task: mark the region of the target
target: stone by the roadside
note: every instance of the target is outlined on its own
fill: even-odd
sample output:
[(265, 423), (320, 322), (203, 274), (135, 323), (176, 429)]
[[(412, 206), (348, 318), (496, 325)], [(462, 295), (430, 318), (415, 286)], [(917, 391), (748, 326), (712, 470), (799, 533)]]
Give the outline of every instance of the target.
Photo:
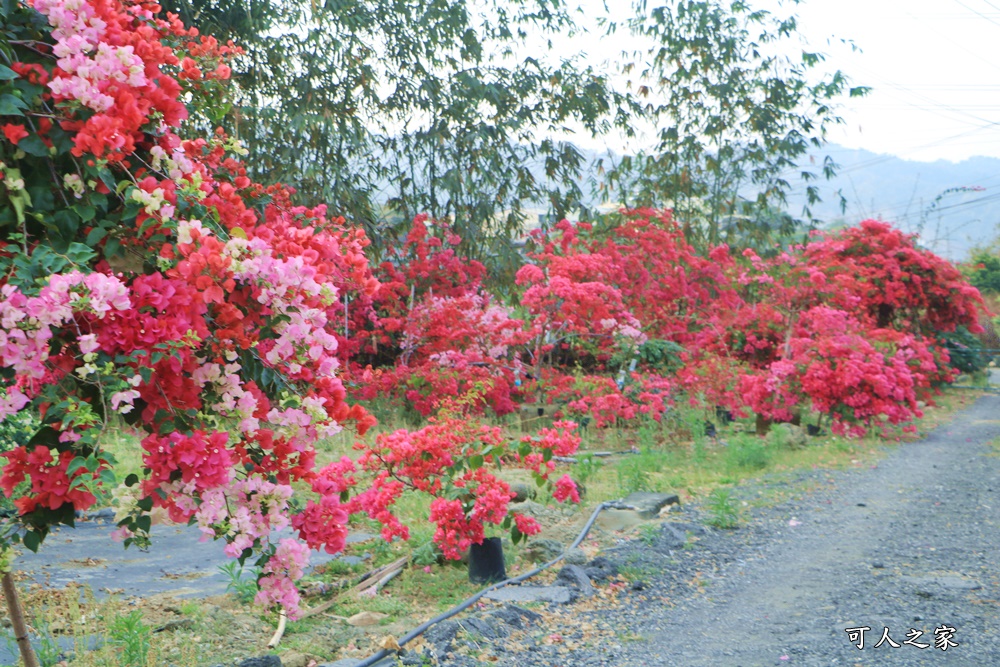
[(363, 611), (354, 615), (347, 619), (347, 624), (357, 627), (366, 627), (376, 625), (389, 616), (387, 614), (368, 611)]
[(786, 424), (787, 435), (787, 446), (793, 449), (802, 449), (809, 445), (809, 440), (806, 429), (801, 426), (792, 424)]
[(670, 494), (647, 492), (634, 492), (614, 505), (617, 510), (627, 510), (635, 512), (639, 518), (645, 520), (657, 518), (661, 510), (668, 505), (679, 504), (679, 497), (675, 494)]
[(618, 569), (616, 565), (603, 556), (599, 556), (593, 560), (584, 567), (584, 571), (592, 581), (602, 582), (618, 574)]
[(572, 589), (583, 597), (591, 597), (596, 593), (590, 579), (582, 567), (570, 564), (563, 567), (558, 574), (554, 584), (557, 586), (565, 586)]
[[(444, 621), (428, 629), (424, 636), (425, 640), (434, 647), (434, 651), (439, 658), (453, 651), (461, 633), (480, 639), (491, 639), (508, 637), (513, 630), (523, 629), (542, 618), (538, 613), (509, 604), (483, 615), (475, 615), (460, 621), (452, 619)], [(410, 652), (411, 656), (421, 654)], [(404, 664), (412, 664), (403, 659)]]
[(281, 656), (281, 663), (283, 667), (307, 667), (311, 663), (318, 663), (316, 656), (311, 655), (292, 650), (284, 652)]
[(669, 548), (675, 549), (684, 547), (688, 540), (687, 533), (680, 526), (675, 526), (666, 521), (661, 527), (662, 538)]
[(536, 487), (523, 483), (515, 483), (510, 485), (510, 490), (516, 494), (511, 500), (512, 503), (521, 503), (535, 498), (537, 492)]
[(698, 524), (683, 522), (665, 521), (661, 526), (661, 539), (666, 546), (672, 549), (683, 548), (688, 542), (692, 536), (700, 536), (706, 533), (705, 527)]
[(164, 632), (170, 632), (182, 629), (190, 629), (194, 624), (193, 619), (187, 618), (179, 619), (172, 620), (154, 630), (155, 633)]
[(246, 659), (239, 663), (239, 667), (283, 667), (281, 659), (276, 655), (264, 655), (266, 656), (255, 657)]
[(504, 624), (511, 626), (516, 629), (522, 629), (541, 619), (541, 615), (533, 611), (514, 605), (505, 605), (505, 606), (489, 613), (488, 617)]
[(934, 578), (936, 583), (942, 587), (954, 590), (979, 590), (983, 587), (977, 581), (956, 576), (939, 576)]
[(982, 588), (981, 584), (974, 580), (965, 578), (955, 575), (943, 575), (939, 576), (905, 576), (901, 579), (917, 585), (918, 590), (918, 594), (928, 593), (927, 597), (931, 597), (933, 592), (930, 588), (937, 587), (954, 591), (967, 591), (978, 590)]
[(537, 540), (532, 540), (527, 546), (524, 554), (528, 561), (534, 563), (545, 563), (557, 557), (563, 552), (564, 548), (560, 542), (550, 539), (541, 539)]
[(491, 600), (502, 602), (526, 603), (535, 602), (550, 602), (562, 604), (569, 603), (571, 599), (570, 589), (564, 586), (507, 586), (487, 593), (484, 597)]
[(453, 642), (462, 628), (458, 621), (453, 619), (449, 619), (432, 626), (424, 633), (424, 639), (430, 644), (434, 646), (437, 653), (442, 655), (452, 650)]
[(634, 509), (604, 509), (595, 522), (597, 526), (606, 531), (615, 532), (628, 530), (645, 522)]
[(589, 560), (587, 555), (581, 548), (574, 548), (567, 551), (564, 560), (565, 563), (575, 565), (584, 565)]

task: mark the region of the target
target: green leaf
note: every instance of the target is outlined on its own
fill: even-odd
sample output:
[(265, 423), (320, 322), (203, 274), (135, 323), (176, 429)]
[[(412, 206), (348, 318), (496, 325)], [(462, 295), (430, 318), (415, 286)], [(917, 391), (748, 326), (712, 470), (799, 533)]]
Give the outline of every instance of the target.
[(67, 476), (72, 477), (81, 469), (87, 468), (88, 464), (88, 459), (77, 456), (69, 463), (67, 470)]
[(151, 529), (151, 517), (147, 514), (138, 517), (135, 522), (136, 527), (142, 532), (149, 533)]
[(18, 147), (27, 153), (39, 157), (48, 157), (50, 154), (49, 149), (38, 135), (32, 134), (23, 139), (18, 143)]
[(23, 535), (22, 542), (23, 546), (36, 554), (41, 543), (41, 538), (37, 532), (29, 530)]
[(114, 176), (109, 169), (105, 167), (101, 167), (97, 172), (97, 174), (100, 179), (109, 190), (115, 191), (118, 186)]
[(125, 487), (130, 487), (134, 486), (139, 483), (139, 478), (137, 474), (133, 473), (127, 475), (124, 481)]
[(96, 256), (96, 252), (87, 245), (75, 242), (70, 244), (66, 253), (69, 258), (74, 264), (81, 265), (86, 265)]
[(109, 259), (118, 255), (121, 248), (121, 245), (118, 239), (112, 238), (105, 243), (104, 250), (104, 256)]
[(88, 222), (94, 219), (96, 215), (96, 209), (92, 206), (84, 204), (79, 204), (72, 207), (75, 212), (79, 215), (80, 219), (84, 222)]
[(88, 234), (85, 241), (88, 246), (95, 247), (108, 233), (108, 229), (101, 227), (94, 227)]
[(15, 71), (8, 67), (4, 65), (0, 64), (0, 80), (10, 80), (20, 77)]
[(59, 438), (60, 432), (49, 426), (43, 426), (31, 437), (26, 445), (27, 449), (32, 449), (38, 445), (43, 445), (53, 449), (57, 447), (59, 443)]
[(0, 97), (0, 116), (24, 116), (21, 110), (29, 107), (21, 99), (9, 94), (2, 94)]

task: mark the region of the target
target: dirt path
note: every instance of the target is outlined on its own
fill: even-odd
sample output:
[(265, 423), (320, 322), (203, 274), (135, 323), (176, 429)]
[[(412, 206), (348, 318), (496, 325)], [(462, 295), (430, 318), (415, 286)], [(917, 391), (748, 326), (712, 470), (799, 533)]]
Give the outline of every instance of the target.
[[(784, 492), (795, 499), (747, 510), (748, 520), (737, 531), (706, 529), (707, 512), (689, 505), (668, 526), (642, 541), (631, 541), (608, 551), (605, 557), (639, 581), (612, 605), (580, 603), (546, 611), (526, 633), (490, 645), (488, 663), (514, 667), (694, 667), (819, 666), (1000, 665), (1000, 458), (988, 443), (1000, 437), (1000, 396), (983, 397), (923, 440), (900, 446), (876, 466), (844, 471), (808, 471), (735, 489), (738, 504)], [(441, 661), (442, 665), (469, 667), (486, 663), (457, 653)], [(936, 646), (935, 629), (955, 628), (945, 651)], [(858, 649), (846, 629), (865, 627), (864, 649)], [(876, 648), (885, 627), (896, 648), (887, 641)]]
[[(843, 476), (829, 489), (783, 507), (757, 539), (752, 539), (702, 594), (659, 612), (636, 630), (649, 640), (631, 645), (619, 664), (626, 665), (958, 665), (1000, 665), (1000, 460), (987, 443), (1000, 436), (1000, 397), (985, 397), (924, 440), (900, 447), (875, 469)], [(935, 628), (955, 627), (954, 643), (943, 651), (935, 647)], [(853, 645), (846, 629), (869, 626), (862, 650)], [(899, 647), (875, 646), (886, 629)], [(924, 632), (913, 640), (930, 648), (904, 644), (911, 629)]]
[[(796, 498), (747, 512), (748, 520), (737, 531), (706, 529), (707, 513), (695, 505), (684, 508), (669, 525), (640, 541), (627, 542), (609, 550), (605, 558), (639, 581), (609, 606), (596, 598), (540, 611), (516, 637), (489, 636), (491, 626), (461, 621), (473, 650), (441, 651), (438, 664), (459, 667), (486, 665), (526, 667), (754, 667), (759, 665), (860, 666), (956, 665), (981, 666), (1000, 665), (1000, 458), (988, 443), (1000, 437), (1000, 396), (985, 396), (922, 441), (901, 445), (876, 467), (837, 472), (808, 471), (743, 487), (733, 492), (738, 503), (784, 491)], [(142, 586), (146, 576), (165, 579), (162, 585), (201, 592), (214, 585), (215, 564), (201, 555), (198, 563), (169, 548), (166, 562), (149, 553), (150, 562), (117, 562), (110, 553), (84, 574), (64, 562), (90, 552), (89, 535), (68, 531), (50, 545), (49, 557), (35, 559), (35, 577), (58, 579), (75, 569), (71, 576), (114, 579), (119, 587)], [(947, 651), (935, 647), (935, 629), (955, 628)], [(862, 651), (844, 630), (866, 626)], [(178, 533), (161, 542), (175, 546), (192, 537)], [(878, 646), (884, 627), (898, 647)], [(415, 651), (403, 659), (403, 664), (425, 664)], [(912, 640), (928, 648), (904, 644), (912, 630), (923, 633)]]

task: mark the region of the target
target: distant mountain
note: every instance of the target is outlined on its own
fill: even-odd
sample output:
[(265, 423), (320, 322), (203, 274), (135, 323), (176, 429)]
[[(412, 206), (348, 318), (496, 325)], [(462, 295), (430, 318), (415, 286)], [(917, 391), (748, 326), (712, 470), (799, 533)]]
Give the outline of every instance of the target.
[[(903, 230), (919, 234), (923, 245), (952, 260), (964, 260), (972, 247), (989, 244), (1000, 232), (1000, 158), (975, 157), (956, 163), (943, 160), (932, 162), (913, 161), (829, 144), (821, 154), (831, 156), (840, 166), (837, 178), (819, 184), (823, 202), (813, 207), (813, 215), (828, 225), (843, 223), (852, 224), (867, 218), (876, 218), (893, 223)], [(789, 198), (789, 212), (800, 214), (805, 197), (800, 193)], [(838, 190), (846, 200), (846, 210), (842, 212), (839, 205)]]

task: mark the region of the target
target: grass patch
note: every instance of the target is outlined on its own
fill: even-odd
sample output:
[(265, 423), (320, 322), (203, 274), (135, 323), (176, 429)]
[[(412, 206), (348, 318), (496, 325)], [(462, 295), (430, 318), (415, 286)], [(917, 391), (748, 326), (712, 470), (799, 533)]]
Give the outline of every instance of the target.
[[(756, 479), (766, 479), (756, 497), (747, 499), (750, 506), (781, 502), (823, 481), (796, 482), (796, 471), (867, 466), (876, 463), (893, 443), (921, 436), (979, 397), (976, 391), (946, 391), (917, 425), (917, 434), (890, 427), (887, 436), (852, 440), (830, 435), (805, 439), (788, 427), (776, 425), (765, 439), (757, 436), (751, 419), (739, 419), (724, 425), (715, 413), (680, 405), (660, 422), (649, 420), (601, 429), (591, 426), (582, 433), (583, 446), (574, 464), (560, 463), (556, 476), (567, 472), (586, 487), (585, 503), (573, 513), (539, 496), (534, 503), (545, 513), (541, 538), (553, 538), (567, 545), (597, 502), (620, 498), (638, 490), (680, 493), (683, 502), (701, 501), (711, 524), (725, 529), (739, 525), (743, 503), (736, 501), (733, 488)], [(409, 542), (388, 544), (379, 538), (349, 545), (345, 554), (368, 558), (356, 566), (337, 559), (319, 568), (309, 579), (330, 583), (352, 579), (371, 568), (411, 554), (415, 561), (375, 597), (359, 599), (346, 596), (327, 612), (336, 617), (349, 617), (363, 610), (387, 614), (380, 625), (358, 629), (321, 615), (290, 624), (284, 646), (328, 660), (369, 655), (377, 636), (399, 634), (472, 595), (481, 587), (469, 584), (467, 568), (460, 564), (442, 564), (430, 543), (436, 527), (427, 521), (430, 499), (420, 494), (405, 494), (394, 508), (411, 533)], [(147, 665), (171, 664), (180, 667), (200, 667), (260, 653), (277, 620), (241, 603), (234, 594), (212, 607), (196, 601), (174, 601), (175, 616), (192, 620), (192, 626), (179, 631), (146, 634), (144, 629), (157, 628), (169, 615), (142, 607), (143, 615), (117, 601), (75, 603), (82, 633), (97, 636), (103, 644), (98, 650), (87, 652), (82, 644), (74, 667), (122, 667), (124, 655), (146, 654)], [(374, 407), (381, 424), (361, 439), (348, 430), (317, 444), (318, 465), (354, 454), (354, 441), (375, 438), (378, 433), (416, 425), (410, 416), (388, 406)], [(125, 426), (108, 429), (103, 443), (119, 461), (118, 478), (142, 470), (140, 437)], [(523, 425), (516, 415), (493, 421), (508, 428), (513, 439), (551, 423), (548, 417)], [(45, 613), (57, 627), (72, 605), (35, 606), (35, 628), (45, 628)], [(508, 574), (529, 568), (522, 548), (505, 544)], [(627, 564), (622, 574), (632, 580), (646, 579), (655, 574), (649, 565), (638, 560)], [(366, 518), (352, 518), (352, 531), (378, 535), (382, 526)], [(652, 545), (658, 538), (658, 527), (650, 524), (636, 530), (638, 538)], [(501, 477), (535, 486), (524, 472), (505, 467)], [(807, 415), (803, 423), (816, 424), (816, 415)], [(596, 452), (615, 452), (612, 457), (596, 457)]]

